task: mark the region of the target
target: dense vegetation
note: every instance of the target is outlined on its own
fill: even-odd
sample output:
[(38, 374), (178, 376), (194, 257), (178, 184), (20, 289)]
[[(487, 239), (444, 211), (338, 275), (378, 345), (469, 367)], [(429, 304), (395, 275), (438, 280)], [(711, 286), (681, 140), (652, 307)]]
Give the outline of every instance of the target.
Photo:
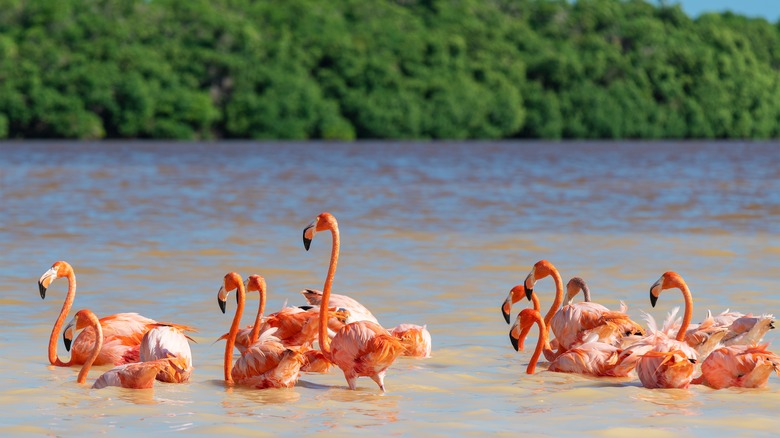
[(185, 0), (0, 0), (0, 138), (451, 138), (780, 138), (780, 26), (731, 14), (709, 14), (693, 20), (677, 6), (639, 0), (413, 0)]

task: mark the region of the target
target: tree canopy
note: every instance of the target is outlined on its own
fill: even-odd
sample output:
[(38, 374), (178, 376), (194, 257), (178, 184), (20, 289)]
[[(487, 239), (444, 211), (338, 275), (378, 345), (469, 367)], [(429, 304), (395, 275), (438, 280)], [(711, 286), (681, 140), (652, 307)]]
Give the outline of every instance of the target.
[(728, 13), (689, 18), (678, 5), (635, 0), (335, 0), (0, 0), (0, 138), (342, 139), (653, 138), (780, 138), (780, 25)]

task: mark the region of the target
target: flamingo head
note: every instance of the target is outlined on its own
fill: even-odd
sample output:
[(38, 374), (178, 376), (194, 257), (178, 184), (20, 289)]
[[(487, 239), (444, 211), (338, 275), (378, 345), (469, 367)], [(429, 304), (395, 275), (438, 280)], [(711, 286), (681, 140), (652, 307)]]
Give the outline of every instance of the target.
[(266, 292), (266, 284), (265, 279), (261, 276), (256, 274), (248, 277), (245, 283), (246, 292)]
[(47, 289), (49, 286), (55, 279), (69, 276), (73, 271), (71, 265), (64, 261), (58, 261), (53, 264), (51, 268), (44, 273), (40, 278), (38, 282), (39, 292), (42, 299), (44, 299), (46, 294)]
[[(244, 285), (240, 275), (235, 272), (231, 272), (225, 275), (223, 284), (220, 288), (218, 292), (218, 304), (222, 313), (226, 313), (226, 301), (228, 296), (231, 291), (236, 290), (239, 286), (239, 284)], [(239, 299), (239, 297), (237, 293), (237, 303)]]
[(507, 324), (510, 324), (510, 316), (511, 308), (512, 304), (520, 300), (525, 294), (525, 287), (521, 284), (515, 286), (511, 289), (507, 298), (501, 307), (501, 311)]
[(530, 308), (526, 308), (519, 313), (515, 322), (511, 328), (509, 333), (510, 341), (516, 351), (523, 351), (524, 347), (524, 341), (533, 325), (536, 320), (536, 316), (540, 314), (534, 309)]
[(530, 302), (535, 282), (552, 274), (556, 269), (551, 263), (546, 260), (540, 260), (533, 266), (524, 283), (526, 295), (527, 298)]
[(303, 241), (305, 249), (308, 251), (315, 234), (318, 232), (328, 230), (333, 230), (337, 228), (337, 222), (334, 216), (327, 212), (323, 212), (314, 219), (303, 231)]
[(70, 322), (68, 323), (63, 332), (63, 340), (66, 350), (70, 351), (75, 332), (88, 326), (89, 319), (88, 317), (88, 313), (92, 313), (87, 309), (82, 309), (76, 313)]
[(587, 285), (584, 280), (580, 277), (572, 277), (567, 284), (567, 293), (566, 297), (565, 302), (568, 305), (572, 304), (575, 296), (579, 293), (580, 289), (583, 293), (585, 302), (590, 302), (590, 294), (589, 289)]
[(650, 287), (650, 301), (652, 306), (655, 307), (657, 301), (662, 291), (667, 289), (678, 288), (682, 289), (685, 283), (681, 276), (675, 272), (671, 271), (667, 271)]

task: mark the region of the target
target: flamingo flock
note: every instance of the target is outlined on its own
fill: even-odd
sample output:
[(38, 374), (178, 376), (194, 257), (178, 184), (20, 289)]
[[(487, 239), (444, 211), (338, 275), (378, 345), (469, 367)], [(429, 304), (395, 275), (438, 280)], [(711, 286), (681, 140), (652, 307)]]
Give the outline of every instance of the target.
[[(323, 290), (305, 289), (301, 293), (308, 303), (300, 306), (286, 307), (265, 317), (266, 281), (261, 275), (250, 275), (245, 280), (236, 272), (226, 273), (217, 295), (220, 311), (226, 313), (228, 295), (235, 290), (237, 306), (229, 331), (217, 339), (226, 341), (224, 357), (224, 381), (226, 386), (239, 386), (256, 389), (294, 387), (302, 373), (327, 373), (334, 365), (341, 369), (351, 390), (357, 389), (357, 378), (369, 377), (385, 392), (384, 378), (389, 367), (400, 357), (427, 358), (431, 356), (431, 336), (426, 326), (404, 323), (386, 330), (367, 308), (351, 297), (331, 293), (337, 265), (340, 246), (338, 223), (331, 213), (323, 212), (303, 232), (304, 248), (308, 250), (316, 233), (330, 230), (332, 237), (332, 252)], [(76, 278), (72, 266), (64, 261), (58, 261), (39, 278), (38, 285), (41, 298), (45, 299), (47, 290), (56, 278), (68, 278), (68, 290), (63, 306), (54, 324), (48, 344), (48, 358), (51, 365), (63, 367), (82, 365), (76, 380), (80, 384), (85, 384), (92, 365), (115, 365), (99, 376), (91, 386), (95, 389), (113, 386), (131, 389), (151, 389), (155, 381), (182, 383), (188, 382), (194, 368), (187, 332), (196, 332), (194, 328), (186, 325), (156, 321), (134, 313), (120, 313), (100, 318), (88, 309), (80, 309), (63, 331), (62, 326), (75, 300)], [(259, 304), (254, 324), (240, 329), (247, 293), (258, 292)], [(63, 362), (57, 354), (57, 340), (62, 332), (64, 346), (71, 354), (69, 361)], [(238, 350), (239, 356), (234, 362), (234, 349)]]
[[(683, 296), (684, 312), (681, 320), (676, 317), (678, 309), (674, 309), (660, 328), (652, 316), (646, 313), (647, 331), (626, 316), (624, 304), (619, 311), (610, 311), (605, 307), (591, 302), (589, 289), (582, 278), (576, 277), (568, 282), (566, 304), (559, 308), (563, 302), (563, 282), (556, 268), (549, 261), (543, 260), (535, 264), (523, 285), (514, 286), (501, 308), (503, 317), (510, 323), (508, 315), (513, 305), (522, 299), (522, 291), (534, 307), (522, 309), (510, 331), (510, 340), (515, 350), (521, 351), (523, 342), (535, 323), (540, 332), (536, 347), (526, 369), (527, 374), (533, 374), (542, 353), (549, 362), (547, 370), (593, 376), (627, 377), (634, 371), (645, 388), (687, 388), (692, 384), (701, 384), (717, 389), (732, 387), (757, 388), (765, 386), (772, 371), (780, 375), (780, 356), (768, 351), (768, 345), (759, 343), (766, 332), (774, 327), (772, 315), (755, 316), (726, 311), (714, 318), (710, 312), (701, 324), (691, 324), (694, 298), (681, 275), (671, 271), (665, 273), (650, 287), (650, 303), (654, 307), (662, 291), (679, 288)], [(551, 275), (556, 285), (556, 295), (550, 310), (543, 319), (533, 292), (536, 281)], [(585, 302), (573, 304), (573, 299), (580, 290), (584, 293)], [(549, 341), (550, 328), (555, 338)]]
[[(615, 311), (593, 301), (589, 285), (580, 277), (572, 277), (565, 285), (557, 268), (545, 259), (534, 264), (522, 283), (512, 287), (500, 310), (506, 322), (510, 325), (512, 308), (525, 299), (533, 304), (519, 311), (508, 335), (515, 350), (524, 351), (524, 342), (536, 325), (539, 335), (525, 373), (533, 375), (543, 355), (547, 371), (602, 377), (627, 377), (636, 375), (645, 388), (687, 388), (694, 383), (716, 389), (732, 387), (756, 388), (765, 386), (772, 373), (780, 374), (780, 357), (768, 350), (768, 344), (762, 342), (763, 336), (774, 327), (773, 315), (744, 314), (727, 310), (715, 316), (710, 311), (701, 323), (693, 323), (693, 296), (686, 282), (677, 272), (665, 272), (650, 288), (650, 303), (653, 308), (664, 291), (674, 289), (681, 291), (684, 306), (681, 318), (675, 308), (660, 326), (651, 315), (645, 314), (646, 328), (629, 317), (624, 303)], [(373, 380), (381, 392), (386, 392), (385, 376), (399, 357), (431, 358), (431, 335), (426, 325), (403, 323), (386, 329), (369, 309), (349, 296), (332, 293), (340, 250), (339, 226), (334, 216), (324, 211), (303, 229), (303, 244), (307, 252), (318, 233), (331, 232), (331, 253), (322, 291), (306, 288), (301, 292), (306, 304), (285, 307), (266, 316), (267, 283), (264, 277), (254, 274), (245, 278), (235, 271), (225, 274), (216, 296), (220, 312), (227, 313), (229, 294), (236, 292), (236, 309), (227, 332), (217, 339), (224, 340), (224, 385), (259, 389), (294, 387), (303, 373), (328, 373), (334, 366), (340, 369), (350, 390), (357, 389), (360, 376)], [(67, 278), (68, 288), (62, 309), (55, 321), (48, 343), (48, 362), (61, 368), (81, 365), (75, 382), (85, 384), (92, 366), (109, 365), (114, 366), (96, 378), (91, 388), (114, 386), (131, 389), (151, 389), (156, 381), (178, 384), (188, 382), (194, 369), (191, 348), (193, 326), (168, 322), (159, 322), (135, 313), (119, 313), (99, 318), (89, 309), (79, 309), (63, 330), (63, 326), (76, 298), (76, 277), (72, 265), (58, 260), (38, 280), (38, 290), (43, 300), (54, 279)], [(543, 315), (536, 284), (550, 276), (556, 288), (550, 309)], [(252, 325), (241, 327), (248, 294), (258, 294), (258, 309)], [(65, 362), (57, 354), (57, 341), (61, 334), (70, 358)], [(581, 292), (584, 301), (574, 302)]]

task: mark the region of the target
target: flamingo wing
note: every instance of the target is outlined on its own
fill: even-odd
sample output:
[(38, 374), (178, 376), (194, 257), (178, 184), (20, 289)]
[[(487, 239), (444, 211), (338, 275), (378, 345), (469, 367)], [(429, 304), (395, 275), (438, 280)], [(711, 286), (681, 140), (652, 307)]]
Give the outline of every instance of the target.
[(157, 379), (166, 382), (179, 383), (188, 381), (193, 368), (191, 351), (187, 336), (183, 332), (181, 326), (159, 325), (146, 332), (142, 340), (139, 353), (140, 360), (144, 362), (175, 357), (175, 361), (169, 361), (168, 365), (158, 373)]

